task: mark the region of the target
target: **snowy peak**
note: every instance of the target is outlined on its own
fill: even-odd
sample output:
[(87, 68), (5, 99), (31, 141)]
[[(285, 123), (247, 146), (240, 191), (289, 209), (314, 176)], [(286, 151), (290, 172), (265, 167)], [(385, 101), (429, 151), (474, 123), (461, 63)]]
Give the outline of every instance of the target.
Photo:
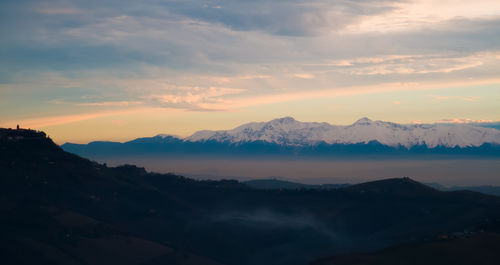
[(291, 117), (284, 117), (265, 122), (257, 122), (244, 124), (231, 130), (209, 131), (199, 131), (184, 140), (194, 142), (207, 140), (238, 144), (244, 142), (261, 141), (289, 146), (307, 146), (316, 145), (323, 142), (329, 144), (347, 144), (368, 143), (374, 140), (385, 145), (394, 147), (403, 146), (410, 149), (412, 146), (425, 145), (432, 148), (438, 146), (457, 147), (479, 146), (485, 143), (500, 144), (500, 131), (495, 129), (464, 125), (405, 125), (381, 121), (373, 121), (367, 118), (363, 118), (348, 126), (338, 126), (327, 123), (309, 122), (300, 122)]
[(193, 141), (191, 142), (213, 140), (221, 142), (227, 142), (234, 143), (258, 141), (262, 141), (284, 145), (306, 145), (321, 141), (321, 136), (315, 135), (314, 133), (322, 130), (329, 130), (333, 126), (327, 123), (307, 122), (300, 122), (291, 117), (285, 117), (265, 122), (259, 122), (249, 123), (239, 126), (232, 130), (210, 131), (199, 131), (186, 139), (186, 141)]
[(302, 123), (295, 120), (294, 118), (290, 117), (285, 117), (283, 118), (275, 119), (270, 121), (266, 123), (265, 124), (264, 128), (269, 129), (275, 129), (288, 131), (289, 130), (298, 129), (301, 125), (302, 127)]
[(288, 116), (287, 117), (279, 118), (273, 120), (268, 123), (277, 124), (288, 124), (301, 123), (297, 121), (292, 117)]
[(168, 138), (179, 139), (183, 139), (183, 138), (177, 135), (171, 134), (159, 134), (155, 136), (155, 138), (159, 138), (164, 139)]
[(358, 125), (370, 125), (374, 122), (372, 120), (366, 117), (364, 117), (358, 120), (354, 123), (352, 124), (353, 126)]
[(186, 138), (185, 140), (188, 141), (194, 142), (201, 141), (205, 141), (210, 139), (215, 133), (215, 131), (205, 130), (195, 132), (192, 136)]

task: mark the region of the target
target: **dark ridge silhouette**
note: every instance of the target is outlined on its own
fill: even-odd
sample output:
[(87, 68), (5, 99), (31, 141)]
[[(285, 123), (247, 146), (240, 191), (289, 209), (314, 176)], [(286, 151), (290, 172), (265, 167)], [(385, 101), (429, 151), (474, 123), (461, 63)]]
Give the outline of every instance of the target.
[(350, 184), (329, 184), (313, 185), (294, 182), (276, 179), (256, 179), (252, 180), (244, 181), (243, 183), (253, 188), (260, 189), (268, 190), (277, 189), (285, 189), (289, 190), (300, 189), (336, 189), (346, 187)]
[(469, 231), (478, 234), (500, 232), (500, 198), (467, 191), (443, 192), (429, 188), (407, 178), (383, 180), (336, 189), (288, 189), (259, 190), (234, 180), (210, 181), (199, 181), (172, 174), (158, 174), (130, 165), (111, 168), (63, 151), (41, 132), (0, 129), (0, 237), (0, 258), (3, 264), (223, 264), (231, 265), (270, 264), (306, 264), (320, 257), (378, 250), (398, 245), (432, 241), (440, 236), (450, 236), (458, 232)]
[(466, 190), (478, 192), (485, 194), (491, 195), (500, 196), (500, 186), (483, 185), (481, 186), (452, 186), (450, 187), (444, 186), (438, 183), (427, 183), (425, 184), (441, 191), (462, 191)]
[(439, 191), (427, 185), (418, 182), (411, 179), (407, 177), (401, 178), (393, 178), (374, 181), (364, 183), (350, 186), (344, 189), (352, 192), (367, 193), (388, 195), (395, 196), (414, 196), (433, 195)]

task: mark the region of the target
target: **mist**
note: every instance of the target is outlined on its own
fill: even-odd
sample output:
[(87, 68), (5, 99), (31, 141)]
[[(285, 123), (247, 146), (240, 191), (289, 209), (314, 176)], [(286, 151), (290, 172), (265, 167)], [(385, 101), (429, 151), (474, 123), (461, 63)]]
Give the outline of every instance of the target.
[(500, 159), (364, 159), (334, 159), (330, 160), (322, 159), (313, 159), (254, 158), (200, 157), (194, 158), (154, 157), (137, 156), (133, 157), (108, 157), (92, 158), (98, 161), (113, 166), (125, 164), (134, 164), (145, 168), (149, 171), (161, 173), (174, 173), (198, 179), (231, 179), (244, 180), (266, 178), (274, 178), (299, 182), (307, 184), (346, 183), (356, 183), (387, 178), (402, 177), (406, 176), (421, 182), (434, 182), (449, 186), (474, 185), (500, 185)]

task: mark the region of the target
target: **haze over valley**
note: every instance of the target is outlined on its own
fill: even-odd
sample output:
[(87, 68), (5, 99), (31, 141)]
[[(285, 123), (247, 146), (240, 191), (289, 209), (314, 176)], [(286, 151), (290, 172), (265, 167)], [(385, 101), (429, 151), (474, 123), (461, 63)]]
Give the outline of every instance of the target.
[(451, 159), (437, 160), (418, 159), (414, 160), (370, 160), (356, 159), (310, 160), (306, 159), (284, 160), (276, 159), (200, 158), (146, 157), (135, 156), (131, 157), (104, 157), (94, 159), (112, 166), (127, 164), (134, 164), (155, 172), (180, 174), (197, 179), (234, 179), (243, 180), (267, 178), (275, 178), (310, 184), (347, 183), (358, 183), (373, 180), (396, 177), (407, 176), (422, 182), (435, 182), (448, 186), (466, 186), (487, 185), (500, 186), (498, 175), (500, 171), (500, 159), (493, 159), (455, 160)]

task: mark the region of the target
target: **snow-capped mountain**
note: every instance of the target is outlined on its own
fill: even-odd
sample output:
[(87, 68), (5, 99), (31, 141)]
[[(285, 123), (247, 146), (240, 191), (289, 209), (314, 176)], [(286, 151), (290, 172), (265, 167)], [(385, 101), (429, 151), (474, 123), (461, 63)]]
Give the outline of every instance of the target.
[(228, 143), (241, 143), (257, 141), (261, 141), (288, 146), (309, 146), (324, 142), (328, 144), (348, 144), (367, 143), (373, 141), (377, 141), (382, 144), (393, 147), (402, 146), (409, 148), (413, 146), (425, 145), (431, 149), (438, 146), (453, 147), (476, 147), (486, 143), (500, 144), (500, 130), (463, 124), (451, 125), (438, 124), (430, 125), (405, 125), (381, 121), (373, 121), (367, 118), (362, 118), (351, 125), (345, 126), (332, 125), (328, 123), (308, 122), (300, 122), (291, 117), (286, 117), (264, 122), (255, 122), (242, 125), (231, 130), (209, 131), (205, 130), (196, 132), (191, 136), (186, 138), (185, 141), (196, 142), (202, 142), (212, 140)]

